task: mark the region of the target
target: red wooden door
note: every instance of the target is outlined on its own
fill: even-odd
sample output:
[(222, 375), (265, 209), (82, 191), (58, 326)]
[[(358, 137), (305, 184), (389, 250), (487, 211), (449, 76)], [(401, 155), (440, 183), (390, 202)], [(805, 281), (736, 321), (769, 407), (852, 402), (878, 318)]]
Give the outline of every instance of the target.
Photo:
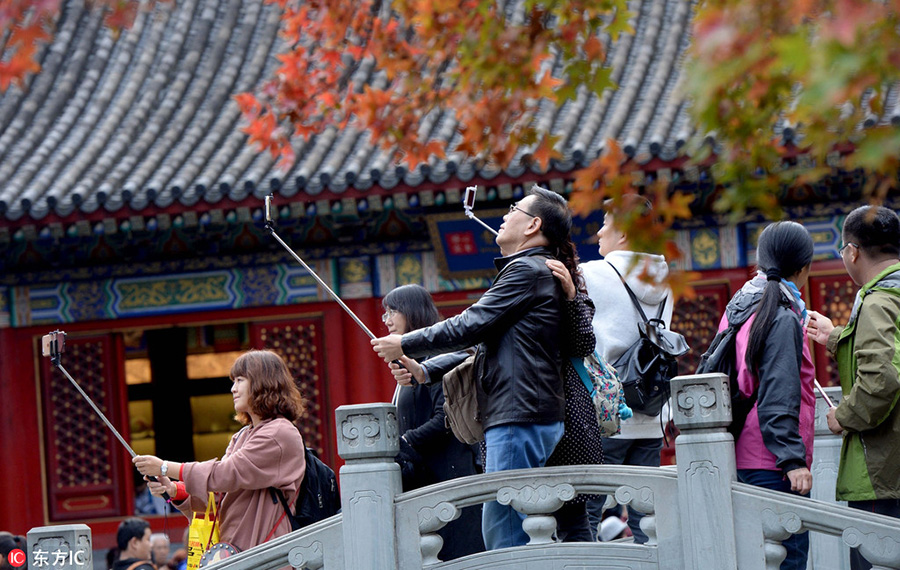
[[(49, 521), (58, 522), (116, 516), (130, 511), (132, 480), (129, 454), (67, 378), (45, 358), (41, 361), (41, 388)], [(128, 434), (118, 381), (122, 376), (121, 347), (116, 346), (117, 338), (111, 334), (68, 338), (66, 351), (62, 355), (61, 364), (127, 441)]]

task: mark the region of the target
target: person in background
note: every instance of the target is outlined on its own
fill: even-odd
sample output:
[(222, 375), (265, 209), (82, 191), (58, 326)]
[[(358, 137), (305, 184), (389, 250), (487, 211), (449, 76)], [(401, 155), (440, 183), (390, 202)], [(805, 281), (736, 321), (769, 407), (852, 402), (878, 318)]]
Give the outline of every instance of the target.
[[(503, 257), (494, 260), (499, 272), (492, 286), (478, 301), (460, 314), (425, 328), (402, 335), (394, 334), (371, 340), (375, 352), (388, 363), (405, 356), (417, 358), (457, 351), (476, 346), (475, 366), (479, 372), (479, 401), (487, 451), (485, 469), (487, 473), (516, 469), (544, 466), (564, 432), (565, 397), (561, 372), (562, 289), (545, 262), (558, 256), (561, 247), (570, 242), (571, 213), (565, 200), (556, 193), (535, 185), (525, 198), (511, 205), (495, 239)], [(485, 547), (490, 550), (526, 544), (529, 538), (521, 526), (524, 516), (511, 506), (492, 501), (484, 504), (482, 525)]]
[[(741, 482), (769, 489), (808, 496), (812, 486), (811, 468), (812, 463), (815, 409), (815, 369), (803, 331), (807, 311), (799, 290), (807, 281), (813, 256), (813, 241), (807, 230), (798, 223), (786, 221), (770, 224), (759, 235), (757, 249), (758, 272), (730, 299), (718, 330), (724, 330), (731, 323), (742, 323), (735, 340), (738, 385), (742, 394), (749, 396), (758, 388), (757, 403), (750, 411), (735, 444), (737, 475)], [(780, 566), (781, 570), (806, 570), (809, 545), (808, 531), (781, 541), (788, 553)]]
[(186, 570), (187, 566), (187, 560), (188, 556), (187, 549), (190, 528), (189, 526), (184, 529), (182, 540), (182, 546), (176, 550), (168, 564), (169, 570)]
[(119, 554), (118, 559), (113, 563), (112, 570), (158, 570), (151, 560), (151, 531), (149, 523), (142, 519), (135, 517), (124, 519), (118, 528), (116, 537)]
[(159, 481), (148, 483), (153, 495), (169, 494), (178, 509), (190, 520), (194, 512), (205, 512), (210, 491), (214, 493), (219, 515), (218, 524), (220, 539), (242, 551), (290, 532), (290, 523), (281, 504), (273, 500), (268, 490), (272, 486), (283, 492), (290, 505), (296, 501), (306, 467), (303, 439), (295, 424), (305, 411), (304, 402), (285, 362), (274, 351), (250, 350), (236, 359), (230, 373), (236, 418), (245, 426), (233, 436), (222, 459), (182, 463), (166, 461), (154, 456), (140, 455), (133, 458), (133, 463), (143, 475), (159, 477)]
[[(476, 473), (476, 452), (473, 446), (459, 442), (445, 423), (446, 415), (443, 410), (444, 398), (442, 384), (438, 382), (429, 385), (417, 384), (401, 386), (398, 393), (397, 408), (400, 437), (400, 453), (396, 459), (401, 466), (404, 492), (432, 484)], [(441, 319), (430, 293), (420, 285), (410, 284), (395, 288), (384, 297), (382, 304), (385, 310), (383, 320), (390, 334), (402, 334), (433, 325)], [(485, 550), (481, 534), (481, 505), (463, 508), (461, 516), (437, 531), (444, 541), (439, 557), (446, 561)], [(404, 361), (411, 367), (415, 364), (404, 357)]]
[[(639, 338), (637, 323), (641, 320), (619, 276), (622, 275), (639, 300), (646, 316), (656, 315), (661, 303), (666, 302), (662, 316), (666, 328), (670, 327), (673, 310), (674, 298), (666, 283), (669, 270), (664, 256), (633, 251), (628, 236), (617, 227), (611, 209), (612, 203), (608, 201), (602, 227), (597, 231), (600, 259), (581, 263), (588, 294), (596, 306), (593, 323), (597, 352), (613, 365)], [(668, 406), (664, 406), (660, 415), (652, 416), (635, 412), (631, 418), (622, 420), (620, 435), (602, 439), (603, 461), (607, 464), (649, 466), (658, 467), (661, 462), (660, 452), (663, 445), (663, 424), (669, 421)], [(623, 209), (639, 210), (642, 216), (653, 216), (652, 207), (647, 199), (636, 194), (624, 196)], [(648, 537), (640, 528), (640, 521), (644, 515), (628, 505), (628, 522), (636, 544), (647, 543)], [(605, 496), (586, 503), (592, 532), (595, 536), (602, 518)]]
[(170, 545), (168, 537), (164, 534), (160, 533), (151, 534), (151, 559), (158, 568), (162, 568), (168, 562), (170, 549)]
[[(843, 397), (839, 405), (829, 410), (826, 417), (829, 429), (836, 434), (844, 434), (837, 477), (836, 499), (848, 501), (850, 507), (900, 519), (900, 372), (900, 227), (900, 220), (895, 212), (885, 207), (863, 206), (851, 212), (844, 221), (842, 232), (843, 244), (839, 251), (847, 272), (856, 285), (860, 286), (847, 325), (838, 328), (824, 315), (811, 311), (807, 334), (813, 341), (824, 345), (837, 362)], [(852, 548), (850, 560), (852, 570), (863, 570), (873, 567), (857, 549)]]
[[(547, 265), (562, 285), (565, 296), (565, 318), (562, 339), (564, 388), (566, 401), (566, 412), (564, 434), (545, 465), (554, 466), (601, 464), (603, 460), (601, 433), (591, 395), (572, 363), (571, 358), (583, 359), (593, 353), (595, 346), (592, 321), (595, 310), (592, 300), (588, 297), (583, 278), (578, 268), (578, 257), (573, 242), (563, 257), (568, 264), (558, 260), (547, 260)], [(554, 515), (557, 521), (557, 539), (562, 542), (590, 542), (594, 540), (585, 504), (590, 500), (598, 500), (598, 496), (580, 494), (563, 505)]]

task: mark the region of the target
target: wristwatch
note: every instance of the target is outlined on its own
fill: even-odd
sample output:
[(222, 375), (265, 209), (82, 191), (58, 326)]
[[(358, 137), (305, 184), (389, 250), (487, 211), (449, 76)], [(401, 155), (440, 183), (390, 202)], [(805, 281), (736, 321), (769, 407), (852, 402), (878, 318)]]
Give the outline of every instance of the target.
[(163, 477), (167, 476), (168, 466), (168, 465), (167, 461), (163, 461), (160, 468), (160, 472)]

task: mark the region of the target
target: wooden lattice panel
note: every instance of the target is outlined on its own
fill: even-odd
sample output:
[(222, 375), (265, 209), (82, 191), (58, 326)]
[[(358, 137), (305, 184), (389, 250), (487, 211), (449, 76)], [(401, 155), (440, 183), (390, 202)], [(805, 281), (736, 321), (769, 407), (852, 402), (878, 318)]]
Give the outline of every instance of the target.
[[(50, 521), (65, 521), (97, 517), (121, 515), (125, 485), (130, 483), (130, 477), (126, 479), (122, 464), (126, 455), (119, 442), (67, 378), (45, 359), (42, 369), (42, 389), (44, 405), (45, 445)], [(108, 337), (70, 339), (61, 361), (63, 366), (116, 428), (122, 425), (112, 387), (113, 368), (112, 345)]]
[[(830, 318), (835, 325), (844, 325), (848, 322), (858, 288), (845, 273), (840, 274), (811, 277), (809, 283), (812, 300), (812, 308)], [(815, 361), (817, 372), (817, 378), (822, 385), (829, 386), (836, 386), (840, 384), (835, 360), (828, 356), (824, 348), (817, 344), (815, 348)]]
[(251, 338), (256, 335), (262, 347), (275, 351), (285, 359), (300, 391), (307, 403), (307, 411), (301, 423), (301, 431), (306, 445), (317, 450), (321, 457), (324, 452), (323, 426), (323, 411), (325, 403), (325, 396), (322, 389), (324, 376), (321, 358), (324, 357), (321, 319), (300, 319), (293, 321), (273, 322), (254, 325), (251, 331)]
[(671, 324), (672, 330), (684, 335), (691, 348), (689, 352), (679, 359), (680, 374), (690, 374), (695, 372), (700, 360), (701, 355), (705, 352), (716, 333), (718, 325), (730, 297), (730, 292), (727, 284), (699, 286), (695, 287), (696, 297), (692, 299), (684, 298), (680, 299), (676, 305)]

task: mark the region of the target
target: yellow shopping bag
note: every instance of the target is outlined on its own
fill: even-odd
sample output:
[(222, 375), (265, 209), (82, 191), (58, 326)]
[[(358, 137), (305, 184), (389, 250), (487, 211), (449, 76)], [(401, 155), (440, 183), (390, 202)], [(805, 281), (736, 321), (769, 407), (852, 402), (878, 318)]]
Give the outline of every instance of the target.
[(219, 542), (219, 536), (217, 524), (217, 513), (214, 494), (210, 492), (205, 514), (195, 513), (190, 526), (187, 549), (188, 551), (187, 570), (198, 570), (201, 558), (204, 552), (211, 545)]

